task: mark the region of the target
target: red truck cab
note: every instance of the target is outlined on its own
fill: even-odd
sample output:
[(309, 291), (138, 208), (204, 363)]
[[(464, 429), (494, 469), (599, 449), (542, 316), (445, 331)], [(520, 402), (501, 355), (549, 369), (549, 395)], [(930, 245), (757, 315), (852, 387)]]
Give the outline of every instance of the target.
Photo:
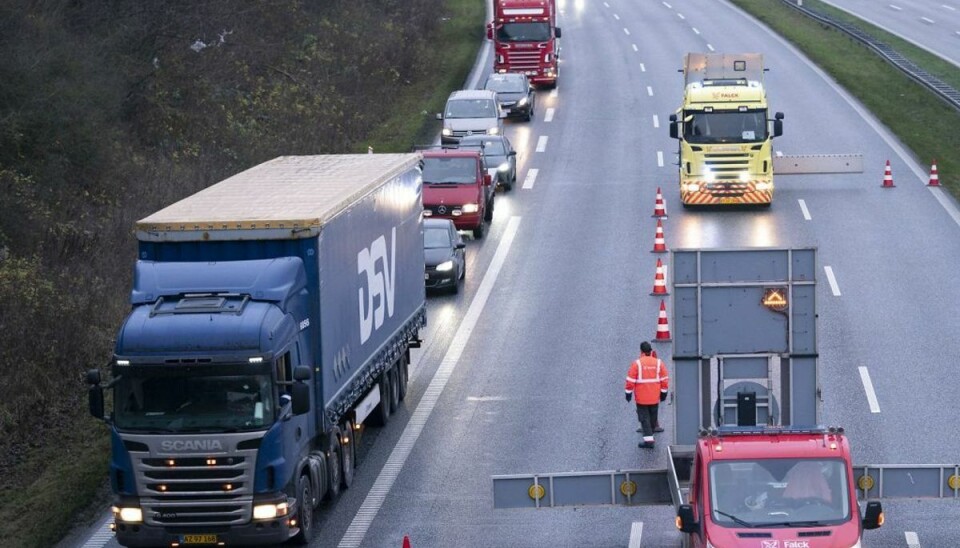
[(487, 25), (487, 37), (494, 41), (494, 71), (500, 73), (513, 72), (526, 74), (533, 85), (556, 86), (559, 70), (558, 57), (560, 52), (559, 45), (561, 30), (556, 24), (556, 7), (555, 0), (494, 0), (494, 20)]
[(842, 429), (739, 427), (702, 434), (694, 448), (691, 483), (686, 503), (678, 507), (677, 526), (684, 535), (684, 546), (703, 548), (754, 546), (758, 548), (782, 548), (859, 547), (863, 530), (877, 528), (884, 522), (880, 502), (869, 502), (862, 518), (856, 495), (850, 449)]
[(441, 148), (424, 151), (422, 168), (424, 217), (451, 219), (458, 230), (471, 230), (475, 239), (483, 238), (486, 223), (492, 220), (495, 189), (492, 185), (492, 179), (484, 167), (483, 158), (477, 149), (449, 149)]

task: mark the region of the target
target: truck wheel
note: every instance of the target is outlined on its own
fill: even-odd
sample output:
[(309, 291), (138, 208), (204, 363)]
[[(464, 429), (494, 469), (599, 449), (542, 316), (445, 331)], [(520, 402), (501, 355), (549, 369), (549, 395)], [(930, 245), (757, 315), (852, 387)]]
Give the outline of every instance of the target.
[(294, 538), (294, 542), (299, 545), (306, 545), (311, 543), (315, 536), (315, 530), (313, 518), (314, 508), (312, 503), (313, 497), (313, 493), (311, 483), (307, 474), (299, 476), (297, 484), (297, 498), (298, 510), (297, 517), (299, 530)]
[(409, 378), (409, 359), (407, 353), (399, 359), (399, 400), (403, 401), (407, 393), (407, 390)]
[(391, 410), (389, 402), (389, 383), (388, 376), (385, 372), (379, 381), (378, 386), (380, 393), (380, 402), (370, 417), (371, 422), (377, 426), (383, 427), (388, 424), (391, 414)]
[(399, 407), (399, 382), (398, 367), (394, 366), (390, 371), (389, 375), (390, 381), (390, 404), (391, 414), (395, 413)]
[(327, 455), (328, 485), (328, 490), (325, 497), (328, 500), (333, 501), (337, 499), (340, 493), (342, 480), (342, 459), (341, 457), (342, 453), (338, 433), (334, 433), (331, 437), (330, 446)]
[(493, 219), (494, 210), (493, 203), (492, 199), (487, 202), (484, 215), (483, 220), (490, 223)]
[(472, 230), (473, 235), (475, 239), (482, 239), (484, 235), (484, 230), (485, 228), (482, 220), (477, 227)]
[(355, 432), (352, 421), (347, 420), (343, 425), (342, 429), (343, 435), (347, 440), (346, 444), (341, 443), (342, 465), (342, 484), (344, 489), (348, 489), (352, 484), (355, 476), (356, 456), (356, 439)]

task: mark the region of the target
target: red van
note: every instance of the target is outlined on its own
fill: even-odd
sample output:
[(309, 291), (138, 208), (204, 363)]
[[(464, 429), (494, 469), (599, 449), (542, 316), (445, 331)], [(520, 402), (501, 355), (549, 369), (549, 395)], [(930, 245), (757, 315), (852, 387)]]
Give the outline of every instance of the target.
[(478, 150), (440, 149), (423, 150), (423, 204), (425, 217), (444, 218), (451, 219), (458, 230), (471, 230), (475, 239), (483, 238), (486, 222), (492, 221), (493, 213), (495, 188), (492, 184), (492, 179), (484, 167), (483, 158)]

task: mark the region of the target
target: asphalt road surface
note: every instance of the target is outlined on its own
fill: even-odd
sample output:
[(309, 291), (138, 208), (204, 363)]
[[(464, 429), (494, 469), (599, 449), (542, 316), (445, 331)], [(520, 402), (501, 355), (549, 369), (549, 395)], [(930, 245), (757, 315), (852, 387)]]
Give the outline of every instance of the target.
[[(559, 90), (539, 92), (534, 121), (507, 123), (507, 133), (519, 153), (518, 184), (512, 192), (498, 195), (493, 224), (485, 240), (469, 242), (467, 282), (460, 294), (431, 296), (424, 348), (416, 352), (410, 394), (389, 426), (366, 435), (355, 485), (319, 514), (321, 534), (314, 546), (400, 547), (406, 534), (414, 547), (627, 547), (634, 523), (642, 522), (642, 546), (679, 546), (671, 507), (600, 507), (541, 510), (493, 510), (491, 476), (499, 474), (664, 467), (672, 426), (672, 407), (662, 406), (663, 433), (656, 451), (638, 450), (634, 406), (623, 401), (623, 378), (642, 341), (654, 338), (659, 300), (649, 296), (655, 273), (653, 206), (657, 186), (662, 188), (669, 216), (664, 225), (668, 247), (818, 246), (820, 264), (818, 289), (823, 423), (846, 427), (857, 463), (953, 463), (960, 454), (956, 389), (960, 303), (960, 212), (942, 191), (926, 187), (925, 158), (916, 163), (864, 109), (783, 41), (722, 0), (560, 0), (563, 44)], [(785, 112), (785, 135), (773, 143), (784, 154), (863, 153), (864, 174), (779, 176), (774, 202), (769, 210), (685, 211), (680, 206), (676, 172), (676, 142), (667, 137), (666, 120), (681, 102), (683, 54), (692, 51), (763, 52), (771, 110)], [(864, 533), (865, 546), (960, 546), (958, 501), (885, 501), (885, 527)], [(890, 159), (896, 188), (881, 189), (884, 163)], [(864, 385), (861, 367), (870, 374), (872, 392)], [(660, 344), (660, 356), (669, 358), (670, 345)]]

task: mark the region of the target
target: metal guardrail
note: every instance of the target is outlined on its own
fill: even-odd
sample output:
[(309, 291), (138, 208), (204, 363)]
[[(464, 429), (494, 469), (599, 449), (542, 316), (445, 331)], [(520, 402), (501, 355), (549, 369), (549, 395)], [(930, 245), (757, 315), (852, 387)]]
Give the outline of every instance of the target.
[(796, 0), (781, 0), (782, 2), (807, 16), (837, 29), (867, 46), (891, 64), (902, 71), (912, 79), (928, 89), (954, 108), (960, 111), (960, 92), (948, 84), (921, 68), (888, 45), (876, 39), (854, 25), (836, 20), (831, 17), (798, 4)]

